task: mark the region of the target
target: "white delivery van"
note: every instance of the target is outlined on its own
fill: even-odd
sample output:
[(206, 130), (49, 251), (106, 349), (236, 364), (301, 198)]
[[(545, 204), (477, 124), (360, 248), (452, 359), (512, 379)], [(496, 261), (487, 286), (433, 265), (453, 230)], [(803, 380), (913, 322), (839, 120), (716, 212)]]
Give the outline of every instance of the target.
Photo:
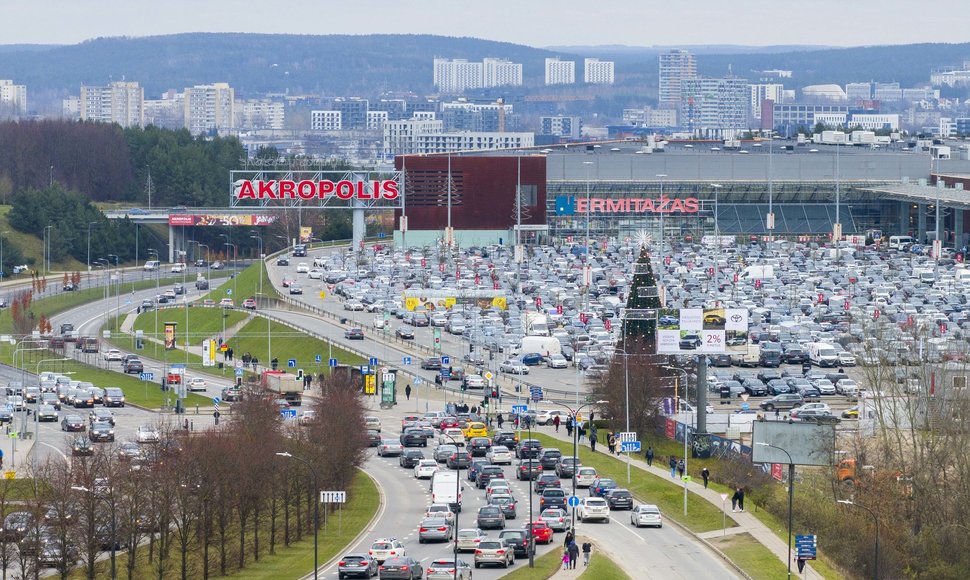
[(900, 249), (906, 246), (914, 244), (915, 240), (910, 236), (890, 236), (889, 241), (889, 247), (893, 249)]
[(541, 336), (527, 336), (522, 338), (520, 352), (525, 353), (538, 353), (543, 356), (548, 356), (552, 354), (561, 354), (562, 350), (562, 344), (557, 338)]
[(829, 344), (820, 342), (814, 342), (808, 344), (809, 358), (812, 364), (821, 367), (834, 367), (838, 365), (838, 356), (837, 352), (833, 346)]
[(156, 260), (150, 260), (145, 262), (144, 267), (144, 271), (154, 271), (159, 269), (160, 265), (160, 261)]
[(747, 280), (760, 280), (769, 279), (774, 277), (774, 266), (748, 266), (741, 273), (740, 279)]
[(462, 494), (461, 485), (457, 471), (447, 471), (439, 470), (432, 475), (431, 488), (431, 503), (447, 503), (451, 507), (453, 512), (457, 513), (461, 511)]

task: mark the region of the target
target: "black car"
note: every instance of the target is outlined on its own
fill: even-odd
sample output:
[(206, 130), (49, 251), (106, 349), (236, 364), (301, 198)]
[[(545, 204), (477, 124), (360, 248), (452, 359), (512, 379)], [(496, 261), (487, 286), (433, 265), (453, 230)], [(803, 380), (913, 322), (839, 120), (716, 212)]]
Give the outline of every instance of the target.
[(377, 431), (372, 430), (368, 430), (366, 435), (368, 440), (368, 447), (376, 447), (380, 445), (382, 440), (381, 433)]
[(608, 491), (605, 497), (611, 510), (632, 510), (634, 503), (633, 496), (628, 490), (619, 488), (613, 488)]
[(792, 364), (801, 364), (806, 362), (810, 359), (807, 354), (800, 346), (793, 345), (791, 346), (786, 346), (783, 351), (782, 358), (785, 363)]
[(61, 430), (69, 432), (84, 432), (87, 426), (84, 420), (80, 415), (74, 414), (65, 415), (61, 422)]
[(399, 463), (401, 467), (408, 468), (412, 468), (416, 466), (421, 459), (425, 459), (425, 455), (422, 451), (415, 449), (405, 449), (399, 457)]
[(567, 498), (564, 490), (558, 487), (547, 487), (542, 493), (540, 497), (539, 508), (540, 514), (542, 510), (550, 508), (558, 508), (566, 510), (566, 502)]
[(511, 451), (515, 451), (517, 443), (516, 441), (517, 437), (514, 431), (498, 431), (493, 436), (492, 441), (492, 445), (504, 445)]
[(427, 447), (427, 438), (423, 429), (417, 428), (408, 428), (399, 437), (402, 446), (407, 447)]
[(174, 291), (176, 295), (182, 295), (185, 293), (185, 289), (184, 285), (180, 284), (177, 284), (173, 286), (173, 291)]
[(731, 367), (731, 359), (730, 355), (726, 354), (717, 354), (709, 356), (709, 362), (710, 366), (717, 367)]
[(0, 406), (0, 424), (7, 423), (12, 423), (13, 419), (13, 410), (9, 406), (3, 405), (5, 406)]
[(772, 350), (763, 350), (760, 355), (759, 360), (759, 364), (764, 367), (778, 368), (782, 363), (782, 356), (780, 352)]
[(558, 449), (551, 448), (547, 449), (543, 449), (540, 453), (538, 458), (541, 465), (544, 470), (554, 470), (562, 457), (562, 452)]
[(409, 328), (401, 326), (403, 327), (398, 327), (395, 331), (395, 335), (401, 339), (413, 340), (415, 336), (413, 330)]
[(104, 394), (102, 398), (102, 404), (106, 407), (125, 407), (125, 397), (124, 393), (120, 388), (112, 387), (108, 387), (104, 389)]
[(72, 456), (90, 456), (94, 454), (94, 449), (91, 440), (86, 437), (79, 437), (74, 440), (72, 444)]
[(483, 529), (504, 529), (506, 524), (506, 518), (501, 508), (495, 505), (487, 505), (479, 508), (477, 518), (477, 527)]
[(471, 454), (466, 451), (458, 451), (450, 455), (446, 460), (446, 466), (452, 469), (462, 469), (466, 468), (471, 464), (472, 458)]
[(31, 512), (16, 511), (8, 514), (4, 519), (2, 530), (3, 539), (7, 541), (17, 541), (25, 537), (29, 530), (34, 526), (35, 520), (34, 516)]
[(110, 424), (103, 422), (96, 422), (91, 425), (89, 429), (88, 436), (92, 442), (115, 442), (115, 437), (114, 430)]
[(372, 557), (366, 554), (350, 554), (341, 558), (338, 564), (338, 574), (340, 578), (352, 577), (357, 577), (370, 578), (378, 574), (378, 564)]
[(520, 441), (516, 449), (516, 457), (520, 459), (533, 458), (538, 458), (542, 448), (541, 443), (535, 439), (527, 439)]
[(756, 378), (749, 378), (744, 381), (743, 385), (745, 390), (749, 395), (756, 396), (764, 396), (768, 393), (766, 385)]
[(421, 368), (425, 370), (440, 370), (442, 365), (440, 358), (436, 357), (430, 357), (423, 360), (421, 364)]
[(129, 358), (129, 359), (122, 361), (122, 369), (124, 373), (129, 374), (139, 374), (144, 372), (144, 366), (141, 360), (137, 358)]
[(381, 580), (390, 579), (421, 580), (424, 575), (424, 567), (417, 561), (413, 558), (406, 556), (388, 558), (380, 565), (379, 572)]
[(535, 546), (534, 542), (526, 530), (503, 530), (498, 537), (506, 541), (513, 550), (516, 557), (528, 557), (530, 553), (535, 554)]
[(542, 473), (535, 481), (533, 485), (534, 489), (537, 494), (541, 494), (546, 488), (561, 488), (561, 482), (559, 476), (551, 473)]
[(236, 402), (242, 400), (242, 390), (237, 387), (226, 387), (222, 389), (222, 400), (228, 402)]
[(88, 417), (90, 425), (100, 422), (107, 423), (114, 428), (115, 424), (115, 419), (113, 414), (108, 410), (103, 408), (101, 409), (95, 409), (90, 412)]
[(277, 259), (276, 264), (279, 266), (289, 266), (290, 264), (289, 258), (286, 256), (281, 256)]
[(466, 476), (467, 480), (473, 482), (477, 480), (478, 473), (483, 466), (489, 465), (488, 461), (484, 459), (473, 459), (473, 460), (466, 471)]
[(577, 458), (569, 457), (564, 457), (556, 464), (555, 472), (560, 478), (565, 479), (572, 478), (577, 467), (580, 463)]
[(364, 334), (362, 328), (352, 328), (345, 331), (344, 335), (346, 339), (351, 340), (364, 340)]
[(492, 445), (491, 440), (486, 437), (473, 437), (468, 443), (466, 448), (470, 451), (473, 457), (484, 457)]
[(490, 465), (484, 465), (479, 471), (476, 478), (476, 486), (480, 489), (485, 489), (490, 481), (493, 479), (504, 479), (504, 471), (500, 466)]
[(307, 246), (304, 244), (298, 244), (294, 246), (293, 253), (293, 257), (307, 257)]
[(520, 480), (534, 480), (542, 474), (542, 468), (538, 461), (534, 459), (526, 459), (519, 462), (516, 468), (516, 478)]

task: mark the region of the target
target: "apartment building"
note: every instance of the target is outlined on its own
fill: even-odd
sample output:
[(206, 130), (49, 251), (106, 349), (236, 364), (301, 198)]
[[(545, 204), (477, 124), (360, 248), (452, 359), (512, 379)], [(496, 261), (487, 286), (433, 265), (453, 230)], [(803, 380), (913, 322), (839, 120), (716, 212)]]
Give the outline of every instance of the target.
[(685, 50), (672, 50), (659, 56), (659, 102), (663, 105), (679, 106), (682, 101), (682, 86), (684, 81), (697, 78), (696, 60), (694, 55)]
[(584, 61), (584, 82), (590, 84), (613, 84), (615, 79), (615, 69), (613, 61), (601, 61), (596, 58), (586, 58)]
[(140, 87), (138, 82), (128, 81), (117, 81), (105, 86), (82, 86), (80, 91), (79, 110), (79, 116), (81, 120), (111, 123), (117, 123), (123, 127), (144, 126), (144, 89)]
[(575, 61), (565, 61), (561, 60), (557, 57), (545, 59), (545, 85), (570, 84), (575, 84)]
[(234, 89), (227, 83), (215, 83), (207, 85), (198, 85), (184, 90), (183, 105), (185, 127), (194, 135), (224, 132), (231, 130), (234, 120)]
[(434, 58), (434, 85), (443, 93), (459, 94), (471, 89), (478, 89), (483, 87), (484, 64), (480, 62), (470, 62), (464, 59), (448, 59)]
[(483, 61), (483, 74), (482, 87), (487, 88), (503, 86), (522, 86), (522, 63), (514, 63), (506, 59), (494, 58), (485, 58)]
[(238, 100), (234, 106), (236, 118), (235, 127), (244, 130), (283, 130), (285, 123), (285, 108), (282, 102), (268, 99)]
[(0, 79), (0, 118), (7, 116), (16, 117), (26, 115), (27, 111), (27, 89), (26, 85), (16, 85), (12, 80), (4, 79)]

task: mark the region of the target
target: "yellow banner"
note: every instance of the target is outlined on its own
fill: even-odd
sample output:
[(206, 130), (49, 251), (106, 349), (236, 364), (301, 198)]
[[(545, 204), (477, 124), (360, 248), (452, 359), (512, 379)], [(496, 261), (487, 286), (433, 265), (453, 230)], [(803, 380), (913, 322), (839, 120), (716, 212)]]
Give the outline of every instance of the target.
[(365, 394), (372, 395), (376, 393), (376, 375), (370, 374), (365, 375)]
[(172, 322), (166, 322), (164, 325), (164, 346), (166, 350), (172, 350), (176, 348), (176, 338), (175, 334), (176, 328), (176, 323)]
[(300, 229), (300, 243), (309, 243), (312, 238), (312, 227), (302, 226)]

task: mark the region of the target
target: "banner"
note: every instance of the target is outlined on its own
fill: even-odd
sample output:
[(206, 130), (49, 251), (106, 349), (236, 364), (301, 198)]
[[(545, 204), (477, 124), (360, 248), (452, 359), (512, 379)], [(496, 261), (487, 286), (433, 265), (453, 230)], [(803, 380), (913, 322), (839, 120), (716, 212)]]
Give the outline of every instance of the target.
[(657, 354), (718, 354), (734, 352), (746, 352), (748, 340), (748, 309), (716, 308), (718, 309), (662, 309), (658, 311)]
[(312, 227), (302, 226), (300, 228), (300, 232), (299, 237), (300, 243), (309, 243), (313, 236)]
[(203, 353), (202, 361), (203, 367), (210, 367), (215, 366), (215, 361), (216, 345), (214, 340), (210, 339), (203, 341), (202, 345)]
[(253, 214), (192, 214), (181, 213), (177, 214), (169, 214), (168, 219), (168, 224), (174, 226), (268, 226), (276, 221), (276, 216)]
[(464, 306), (476, 306), (481, 309), (486, 309), (494, 307), (503, 310), (507, 310), (507, 300), (504, 291), (478, 288), (480, 289), (468, 289), (459, 291), (453, 290), (424, 289), (418, 290), (405, 290), (403, 297), (405, 309), (411, 311), (420, 309), (429, 311), (442, 310), (449, 310), (457, 304)]
[(172, 350), (176, 348), (176, 322), (166, 322), (164, 325), (164, 346), (166, 350)]

